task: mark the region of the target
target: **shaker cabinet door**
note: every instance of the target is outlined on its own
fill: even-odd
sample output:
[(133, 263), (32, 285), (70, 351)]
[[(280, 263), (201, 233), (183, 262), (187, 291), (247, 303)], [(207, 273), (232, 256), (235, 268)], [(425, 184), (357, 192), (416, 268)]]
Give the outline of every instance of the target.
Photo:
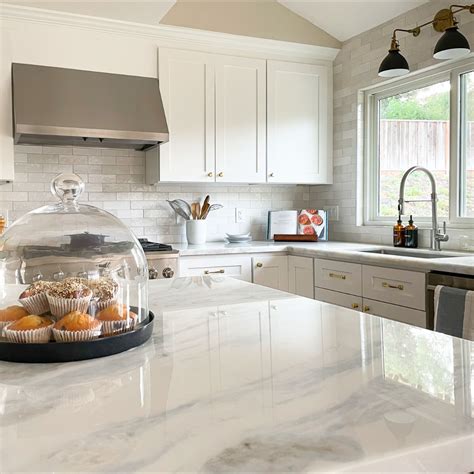
[(253, 266), (253, 283), (283, 291), (288, 291), (288, 256), (261, 256), (252, 258)]
[(332, 73), (331, 67), (278, 61), (267, 61), (267, 122), (268, 132), (267, 179), (269, 183), (330, 184), (332, 180)]
[(265, 60), (215, 55), (216, 138), (216, 182), (238, 182), (249, 183), (266, 182), (266, 64)]
[(159, 181), (196, 182), (214, 182), (215, 178), (214, 133), (214, 67), (211, 54), (160, 48), (159, 53), (159, 84), (169, 130), (170, 141), (160, 146), (160, 164)]

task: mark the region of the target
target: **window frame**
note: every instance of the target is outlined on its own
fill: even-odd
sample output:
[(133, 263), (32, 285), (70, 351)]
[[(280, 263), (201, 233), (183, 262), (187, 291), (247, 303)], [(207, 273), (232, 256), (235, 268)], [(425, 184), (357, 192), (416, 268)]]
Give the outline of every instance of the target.
[[(474, 70), (474, 55), (466, 59), (446, 62), (441, 65), (428, 68), (424, 70), (415, 72), (401, 78), (396, 78), (361, 90), (359, 94), (359, 105), (363, 111), (362, 132), (361, 137), (363, 142), (359, 149), (359, 161), (363, 161), (361, 168), (363, 176), (359, 178), (358, 184), (363, 189), (359, 195), (363, 201), (363, 211), (359, 217), (359, 224), (370, 226), (377, 226), (392, 225), (396, 216), (396, 209), (393, 216), (378, 216), (378, 186), (379, 182), (378, 135), (379, 113), (377, 105), (379, 100), (388, 97), (449, 80), (451, 84), (450, 99), (450, 134), (449, 179), (449, 215), (447, 219), (447, 226), (451, 228), (474, 228), (474, 217), (463, 217), (459, 215), (461, 204), (462, 171), (460, 126), (461, 108), (461, 89), (460, 85), (461, 75)], [(431, 216), (427, 217), (416, 217), (421, 228), (431, 228)]]

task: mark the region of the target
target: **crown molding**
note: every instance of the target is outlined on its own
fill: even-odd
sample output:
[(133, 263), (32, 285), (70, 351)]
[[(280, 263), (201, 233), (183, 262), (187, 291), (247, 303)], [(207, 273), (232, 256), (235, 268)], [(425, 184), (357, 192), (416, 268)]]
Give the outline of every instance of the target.
[(158, 26), (82, 15), (4, 3), (0, 3), (0, 21), (4, 20), (25, 21), (41, 24), (58, 25), (136, 37), (157, 41), (160, 45), (179, 47), (196, 50), (209, 49), (238, 52), (242, 54), (259, 55), (265, 57), (277, 57), (285, 59), (295, 59), (313, 61), (333, 61), (340, 50), (335, 48), (244, 36), (158, 24)]

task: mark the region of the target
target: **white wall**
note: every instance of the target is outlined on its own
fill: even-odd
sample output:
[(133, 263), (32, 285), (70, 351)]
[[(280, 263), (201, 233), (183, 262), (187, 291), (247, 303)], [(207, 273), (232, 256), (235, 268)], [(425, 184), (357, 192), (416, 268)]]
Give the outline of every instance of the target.
[[(382, 81), (377, 75), (380, 62), (386, 56), (393, 28), (408, 28), (432, 20), (437, 11), (448, 6), (444, 0), (433, 0), (387, 23), (344, 42), (341, 50), (334, 63), (334, 185), (311, 187), (311, 202), (316, 202), (320, 205), (338, 205), (340, 209), (340, 220), (332, 225), (332, 239), (392, 245), (392, 226), (356, 226), (356, 207), (363, 204), (357, 201), (357, 148), (358, 144), (357, 129), (357, 96), (359, 90)], [(423, 28), (421, 35), (417, 38), (401, 33), (399, 35), (401, 52), (408, 60), (412, 71), (417, 70), (440, 63), (432, 58), (433, 49), (440, 36), (432, 27)], [(457, 15), (462, 33), (467, 37), (472, 47), (474, 47), (474, 15), (464, 12)], [(450, 241), (442, 244), (443, 248), (461, 248), (463, 235), (473, 235), (473, 228), (464, 230), (449, 229)], [(421, 231), (422, 245), (429, 246), (429, 231)]]

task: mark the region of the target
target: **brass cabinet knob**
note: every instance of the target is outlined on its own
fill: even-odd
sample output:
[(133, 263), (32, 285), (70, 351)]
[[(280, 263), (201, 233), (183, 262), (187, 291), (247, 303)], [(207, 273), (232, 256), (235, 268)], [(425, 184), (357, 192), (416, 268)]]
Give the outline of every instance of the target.
[(370, 307), (366, 305), (365, 307), (364, 305), (364, 312), (369, 312), (370, 311)]
[(223, 172), (220, 172), (218, 175), (218, 177), (222, 178), (224, 176)]
[(272, 172), (273, 173), (269, 173), (269, 177), (273, 178), (274, 177), (274, 173)]
[(257, 268), (262, 268), (263, 267), (263, 263), (258, 262), (256, 265)]
[(206, 175), (209, 177), (213, 177), (213, 172), (210, 172)]
[(359, 308), (359, 304), (357, 303), (352, 303), (351, 307), (353, 308), (351, 309), (357, 309)]

